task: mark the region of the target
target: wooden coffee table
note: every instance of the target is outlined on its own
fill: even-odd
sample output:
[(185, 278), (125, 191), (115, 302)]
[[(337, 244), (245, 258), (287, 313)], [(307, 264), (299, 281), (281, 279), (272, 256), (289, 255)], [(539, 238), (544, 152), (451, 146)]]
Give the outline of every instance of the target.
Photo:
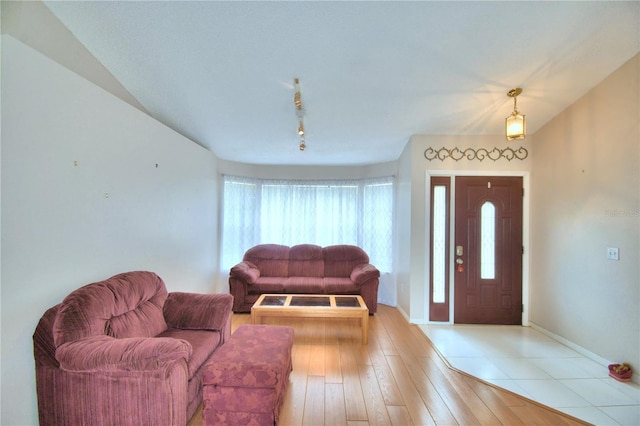
[(368, 323), (369, 311), (365, 303), (360, 295), (340, 295), (272, 294), (262, 294), (251, 308), (251, 320), (253, 324), (259, 324), (262, 317), (319, 317), (342, 318), (357, 318), (361, 319), (362, 337), (362, 344), (366, 345), (368, 341)]

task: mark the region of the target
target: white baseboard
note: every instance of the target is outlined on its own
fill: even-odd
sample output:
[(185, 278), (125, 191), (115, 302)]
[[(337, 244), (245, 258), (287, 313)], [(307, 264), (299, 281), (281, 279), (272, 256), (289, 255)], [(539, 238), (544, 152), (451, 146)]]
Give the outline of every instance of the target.
[(405, 311), (404, 311), (400, 305), (397, 305), (395, 308), (400, 312), (403, 317), (407, 322), (411, 323), (411, 321), (409, 317)]
[[(562, 337), (543, 328), (532, 322), (529, 322), (530, 326), (537, 331), (561, 343), (577, 352), (586, 357), (601, 365), (606, 367), (613, 362), (602, 357)], [(640, 384), (640, 375), (634, 374), (631, 381), (636, 384)]]
[(606, 367), (613, 362), (602, 357), (572, 342), (550, 331), (543, 328), (532, 322), (528, 322), (530, 326), (537, 331), (561, 343), (577, 352), (586, 357)]

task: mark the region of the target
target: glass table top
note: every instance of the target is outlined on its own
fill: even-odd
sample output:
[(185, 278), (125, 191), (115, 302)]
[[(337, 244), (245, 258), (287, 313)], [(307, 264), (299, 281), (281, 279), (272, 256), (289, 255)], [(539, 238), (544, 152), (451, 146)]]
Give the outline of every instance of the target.
[[(331, 300), (330, 296), (315, 296), (293, 295), (289, 304), (289, 306), (303, 307), (331, 307)], [(289, 295), (266, 295), (263, 299), (259, 306), (284, 306)], [(335, 303), (336, 307), (360, 307), (358, 300), (355, 296), (335, 296)]]
[(286, 300), (286, 296), (282, 295), (284, 296), (265, 296), (261, 304), (263, 306), (283, 306)]

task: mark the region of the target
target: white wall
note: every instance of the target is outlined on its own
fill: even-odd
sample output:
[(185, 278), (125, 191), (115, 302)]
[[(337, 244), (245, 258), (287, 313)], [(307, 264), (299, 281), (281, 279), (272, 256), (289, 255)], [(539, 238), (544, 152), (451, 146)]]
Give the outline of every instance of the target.
[(289, 166), (267, 165), (255, 165), (219, 160), (218, 165), (219, 173), (240, 176), (267, 179), (363, 179), (368, 178), (392, 176), (397, 173), (397, 165), (395, 161), (391, 162), (360, 166)]
[(53, 14), (45, 4), (40, 1), (8, 1), (4, 0), (0, 3), (1, 19), (0, 31), (13, 37), (73, 71), (140, 110), (146, 112), (144, 108), (120, 83)]
[(1, 296), (2, 411), (0, 423), (4, 425), (37, 424), (37, 410), (31, 336), (42, 313), (79, 286), (130, 270), (153, 270), (162, 277), (171, 291), (212, 292), (217, 268), (217, 160), (213, 154), (157, 122), (138, 110), (9, 36), (2, 36), (2, 108), (1, 203), (2, 207)]
[(408, 316), (410, 309), (411, 285), (411, 270), (412, 238), (413, 234), (411, 229), (413, 216), (411, 191), (412, 187), (412, 161), (411, 143), (407, 143), (398, 160), (398, 171), (396, 197), (395, 260), (394, 266), (396, 275), (397, 289), (398, 307), (403, 314)]
[[(535, 324), (592, 352), (606, 360), (631, 362), (636, 372), (640, 366), (640, 122), (640, 56), (637, 55), (537, 132), (532, 181), (532, 308), (530, 318)], [(619, 247), (620, 260), (607, 260), (607, 247)]]

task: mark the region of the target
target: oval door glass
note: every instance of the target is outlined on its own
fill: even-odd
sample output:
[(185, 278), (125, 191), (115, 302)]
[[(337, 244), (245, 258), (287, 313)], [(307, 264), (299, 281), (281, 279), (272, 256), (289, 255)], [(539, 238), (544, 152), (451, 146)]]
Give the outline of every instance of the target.
[(493, 203), (487, 201), (482, 205), (481, 212), (481, 275), (480, 273), (481, 279), (495, 279), (495, 207)]

